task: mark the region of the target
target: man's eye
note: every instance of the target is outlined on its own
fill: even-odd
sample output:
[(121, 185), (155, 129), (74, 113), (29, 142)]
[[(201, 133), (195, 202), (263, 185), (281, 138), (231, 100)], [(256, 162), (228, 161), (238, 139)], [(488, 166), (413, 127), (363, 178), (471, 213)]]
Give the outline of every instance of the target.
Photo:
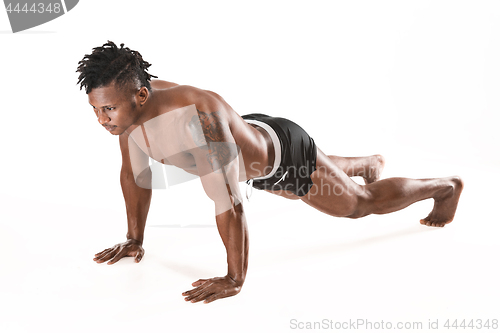
[(105, 109), (110, 110), (116, 109), (113, 107), (108, 107)]

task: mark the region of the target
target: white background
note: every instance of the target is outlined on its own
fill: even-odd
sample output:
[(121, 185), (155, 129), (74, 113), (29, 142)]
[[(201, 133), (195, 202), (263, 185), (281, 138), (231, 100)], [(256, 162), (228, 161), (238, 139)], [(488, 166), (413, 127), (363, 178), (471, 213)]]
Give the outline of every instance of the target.
[[(496, 214), (500, 168), (499, 137), (495, 122), (500, 106), (500, 3), (496, 1), (209, 1), (108, 1), (86, 0), (58, 20), (12, 35), (6, 12), (0, 11), (1, 172), (0, 209), (0, 332), (60, 332), (159, 331), (277, 332), (300, 331), (289, 324), (293, 318), (300, 322), (366, 320), (374, 322), (422, 321), (425, 330), (430, 319), (444, 325), (445, 320), (500, 319), (498, 253), (499, 218)], [(462, 175), (466, 183), (455, 221), (442, 229), (421, 226), (418, 221), (432, 209), (432, 201), (420, 202), (398, 213), (353, 220), (328, 217), (298, 201), (291, 201), (256, 191), (245, 206), (250, 233), (250, 261), (247, 279), (240, 295), (207, 305), (185, 303), (181, 295), (196, 279), (224, 275), (226, 270), (224, 249), (214, 225), (213, 208), (197, 180), (163, 191), (154, 191), (144, 246), (147, 254), (139, 265), (127, 258), (112, 266), (94, 264), (92, 255), (126, 238), (125, 210), (119, 182), (120, 157), (118, 141), (98, 125), (84, 91), (78, 90), (76, 68), (83, 56), (110, 39), (139, 51), (151, 65), (150, 72), (166, 80), (219, 92), (239, 114), (258, 112), (291, 118), (307, 130), (325, 153), (346, 156), (383, 154), (388, 162), (383, 176), (422, 178)]]

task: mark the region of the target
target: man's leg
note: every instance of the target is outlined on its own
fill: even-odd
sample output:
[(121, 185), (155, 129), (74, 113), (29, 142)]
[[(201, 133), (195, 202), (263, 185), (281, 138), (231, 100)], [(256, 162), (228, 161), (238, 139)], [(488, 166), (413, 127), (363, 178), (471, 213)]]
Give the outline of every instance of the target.
[(329, 155), (328, 158), (341, 169), (350, 177), (359, 176), (364, 178), (365, 184), (369, 184), (379, 180), (381, 174), (383, 170), (385, 163), (383, 156), (379, 155), (375, 155), (363, 157), (344, 157)]
[(311, 176), (314, 184), (306, 196), (301, 198), (304, 202), (321, 211), (333, 216), (357, 218), (371, 214), (384, 214), (396, 211), (404, 208), (415, 202), (426, 199), (433, 198), (435, 202), (434, 207), (429, 216), (421, 220), (422, 224), (442, 227), (453, 220), (458, 202), (463, 186), (462, 180), (458, 177), (419, 180), (402, 178), (392, 178), (381, 180), (362, 186), (357, 184), (338, 166), (327, 156), (318, 149), (317, 164), (317, 169)]
[[(365, 184), (374, 183), (372, 182), (378, 181), (385, 165), (385, 159), (380, 155), (375, 155), (363, 157), (343, 157), (332, 155), (328, 155), (328, 158), (335, 164), (342, 169), (342, 171), (350, 177), (358, 176), (363, 177)], [(268, 192), (288, 199), (295, 200), (300, 199), (300, 197), (288, 191), (277, 191), (265, 190)]]

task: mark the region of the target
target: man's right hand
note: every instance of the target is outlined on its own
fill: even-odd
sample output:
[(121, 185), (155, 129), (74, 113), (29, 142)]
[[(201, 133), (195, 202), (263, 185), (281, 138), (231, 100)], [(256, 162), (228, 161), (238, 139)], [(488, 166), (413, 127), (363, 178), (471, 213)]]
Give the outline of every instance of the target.
[(93, 260), (98, 263), (102, 263), (109, 260), (108, 264), (113, 264), (118, 261), (123, 257), (135, 257), (135, 261), (136, 263), (140, 262), (145, 252), (138, 240), (130, 239), (123, 243), (117, 244), (111, 248), (106, 249), (96, 254)]

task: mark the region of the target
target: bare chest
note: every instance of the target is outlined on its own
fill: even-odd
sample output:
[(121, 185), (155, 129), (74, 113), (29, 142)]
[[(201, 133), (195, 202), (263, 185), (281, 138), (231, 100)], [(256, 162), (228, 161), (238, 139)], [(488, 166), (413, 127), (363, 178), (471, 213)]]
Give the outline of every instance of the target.
[[(176, 166), (188, 172), (192, 173), (196, 173), (196, 163), (190, 151), (196, 147), (187, 129), (185, 115), (181, 112), (170, 113), (156, 117), (135, 128), (130, 135), (135, 143), (140, 149), (144, 153), (152, 159), (163, 164)], [(186, 107), (189, 111), (190, 107)]]

